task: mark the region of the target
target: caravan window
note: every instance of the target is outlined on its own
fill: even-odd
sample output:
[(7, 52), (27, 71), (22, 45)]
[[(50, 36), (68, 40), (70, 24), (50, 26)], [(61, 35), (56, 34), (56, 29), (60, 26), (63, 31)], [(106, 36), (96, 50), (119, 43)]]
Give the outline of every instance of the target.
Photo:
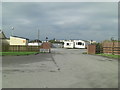
[(66, 44), (69, 45), (69, 43)]
[(80, 42), (78, 42), (78, 45), (82, 45), (82, 43)]

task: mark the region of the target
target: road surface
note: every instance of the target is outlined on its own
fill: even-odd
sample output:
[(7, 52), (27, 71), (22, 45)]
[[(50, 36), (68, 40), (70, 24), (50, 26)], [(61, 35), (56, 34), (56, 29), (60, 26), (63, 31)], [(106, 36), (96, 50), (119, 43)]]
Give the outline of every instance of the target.
[(20, 56), (5, 56), (4, 55), (2, 65), (3, 63), (3, 73), (2, 77), (3, 81), (2, 84), (3, 88), (117, 88), (118, 86), (118, 60), (108, 58), (99, 56), (83, 54), (81, 53), (87, 51), (83, 49), (60, 49), (56, 48), (52, 49), (52, 53), (44, 53), (36, 55)]

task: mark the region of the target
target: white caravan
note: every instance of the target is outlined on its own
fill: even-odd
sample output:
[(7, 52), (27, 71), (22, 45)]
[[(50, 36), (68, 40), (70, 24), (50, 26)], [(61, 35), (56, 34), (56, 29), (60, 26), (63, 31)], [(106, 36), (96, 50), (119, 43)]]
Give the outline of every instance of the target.
[(88, 45), (88, 43), (82, 40), (74, 40), (74, 45), (75, 43), (74, 47), (75, 46), (74, 48), (86, 48), (86, 45)]
[(65, 41), (64, 44), (64, 48), (74, 48), (74, 42), (70, 41)]
[(74, 40), (72, 41), (65, 41), (64, 44), (64, 48), (82, 48), (80, 49), (84, 48), (83, 49), (88, 47), (86, 46), (90, 44), (91, 43), (81, 40)]

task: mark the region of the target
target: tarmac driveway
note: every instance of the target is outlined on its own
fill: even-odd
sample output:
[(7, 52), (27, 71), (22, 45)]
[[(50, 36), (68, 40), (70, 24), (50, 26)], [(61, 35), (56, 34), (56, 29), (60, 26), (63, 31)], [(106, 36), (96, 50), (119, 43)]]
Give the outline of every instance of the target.
[(87, 50), (81, 49), (60, 49), (56, 48), (52, 49), (52, 53), (45, 53), (36, 55), (20, 56), (7, 56), (3, 57), (3, 79), (3, 88), (117, 88), (118, 86), (118, 61), (114, 59), (105, 58), (105, 57), (91, 55), (83, 54), (81, 53)]

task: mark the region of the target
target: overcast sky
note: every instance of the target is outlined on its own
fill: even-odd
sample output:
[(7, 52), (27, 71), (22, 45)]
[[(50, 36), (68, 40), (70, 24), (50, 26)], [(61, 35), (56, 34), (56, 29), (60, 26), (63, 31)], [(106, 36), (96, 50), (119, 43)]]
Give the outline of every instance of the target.
[(35, 39), (37, 38), (37, 34), (38, 28), (40, 31), (40, 40), (44, 40), (46, 36), (50, 39), (56, 38), (57, 39), (73, 39), (92, 40), (101, 41), (113, 37), (117, 38), (118, 34), (118, 3), (108, 2), (107, 3), (103, 2), (104, 3), (96, 2), (70, 2), (56, 2), (58, 3), (52, 2), (44, 2), (46, 3), (40, 2), (35, 2), (37, 3), (31, 2), (7, 2), (3, 2), (2, 5), (2, 28), (7, 37), (9, 38), (11, 34), (11, 27), (14, 27), (14, 35), (31, 39)]

